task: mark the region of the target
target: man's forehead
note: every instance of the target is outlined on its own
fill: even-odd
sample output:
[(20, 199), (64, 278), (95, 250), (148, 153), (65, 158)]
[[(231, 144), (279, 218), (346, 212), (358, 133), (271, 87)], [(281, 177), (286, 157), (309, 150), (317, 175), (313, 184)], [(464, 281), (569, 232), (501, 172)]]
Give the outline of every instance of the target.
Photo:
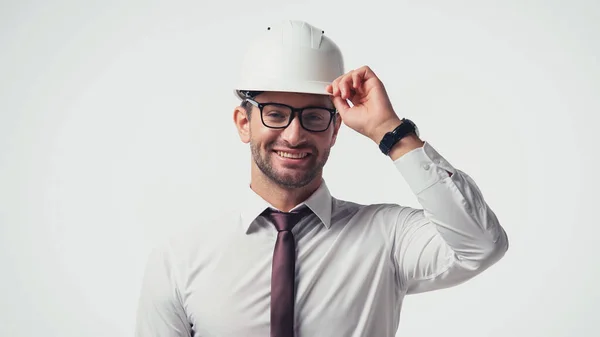
[(327, 95), (309, 94), (300, 93), (284, 92), (264, 92), (259, 95), (256, 98), (257, 101), (265, 103), (268, 102), (273, 102), (291, 105), (291, 106), (298, 107), (313, 105), (324, 106), (333, 106), (332, 102), (331, 97)]

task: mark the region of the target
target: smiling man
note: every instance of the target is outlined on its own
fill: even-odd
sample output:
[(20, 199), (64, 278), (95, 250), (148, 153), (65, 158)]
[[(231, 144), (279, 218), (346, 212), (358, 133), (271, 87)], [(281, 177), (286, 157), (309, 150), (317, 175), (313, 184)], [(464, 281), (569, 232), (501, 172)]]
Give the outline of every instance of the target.
[[(502, 258), (508, 248), (508, 237), (473, 180), (440, 155), (431, 144), (420, 139), (415, 123), (396, 114), (381, 81), (368, 66), (345, 72), (342, 55), (337, 45), (319, 29), (305, 22), (286, 21), (265, 30), (245, 55), (240, 83), (234, 90), (242, 104), (234, 109), (234, 122), (241, 140), (249, 145), (252, 156), (251, 179), (238, 204), (231, 204), (228, 213), (204, 219), (192, 231), (173, 238), (154, 250), (148, 261), (138, 308), (136, 332), (137, 337), (228, 336), (310, 337), (314, 336), (357, 337), (392, 337), (396, 334), (403, 300), (406, 295), (455, 286), (478, 275)], [(384, 155), (388, 156), (423, 207), (415, 208), (394, 204), (362, 205), (333, 197), (321, 175), (342, 123), (373, 141)], [(397, 189), (401, 186), (385, 185), (376, 189)], [(359, 161), (360, 153), (350, 153), (351, 159)]]

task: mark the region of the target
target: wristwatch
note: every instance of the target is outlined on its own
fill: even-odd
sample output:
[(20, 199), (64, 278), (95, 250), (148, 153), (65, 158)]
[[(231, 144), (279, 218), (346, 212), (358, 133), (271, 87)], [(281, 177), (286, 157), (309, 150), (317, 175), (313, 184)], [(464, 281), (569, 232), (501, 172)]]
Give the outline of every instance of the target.
[(418, 137), (419, 132), (414, 122), (406, 118), (402, 118), (402, 123), (398, 126), (392, 131), (385, 134), (380, 143), (379, 147), (383, 154), (388, 155), (395, 144), (407, 135), (411, 133), (415, 133)]

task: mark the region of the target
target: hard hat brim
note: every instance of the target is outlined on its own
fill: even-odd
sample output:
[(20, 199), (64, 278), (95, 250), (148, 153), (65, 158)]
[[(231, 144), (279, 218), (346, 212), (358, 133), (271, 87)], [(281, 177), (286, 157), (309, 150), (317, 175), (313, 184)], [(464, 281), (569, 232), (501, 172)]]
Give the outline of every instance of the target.
[(297, 82), (281, 83), (275, 84), (271, 83), (263, 85), (257, 84), (251, 85), (240, 85), (234, 90), (234, 94), (240, 99), (248, 98), (243, 93), (243, 91), (279, 92), (284, 92), (308, 94), (325, 95), (329, 95), (331, 94), (325, 90), (330, 83), (329, 82), (311, 81), (306, 81), (300, 84)]

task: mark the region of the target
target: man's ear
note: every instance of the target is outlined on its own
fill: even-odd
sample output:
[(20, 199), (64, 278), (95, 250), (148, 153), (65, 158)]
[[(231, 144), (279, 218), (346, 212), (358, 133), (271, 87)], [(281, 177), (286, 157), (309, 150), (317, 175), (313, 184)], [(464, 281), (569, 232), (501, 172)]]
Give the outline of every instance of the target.
[(233, 115), (234, 122), (238, 131), (241, 141), (245, 143), (250, 143), (250, 120), (248, 114), (245, 109), (240, 106), (235, 108)]

